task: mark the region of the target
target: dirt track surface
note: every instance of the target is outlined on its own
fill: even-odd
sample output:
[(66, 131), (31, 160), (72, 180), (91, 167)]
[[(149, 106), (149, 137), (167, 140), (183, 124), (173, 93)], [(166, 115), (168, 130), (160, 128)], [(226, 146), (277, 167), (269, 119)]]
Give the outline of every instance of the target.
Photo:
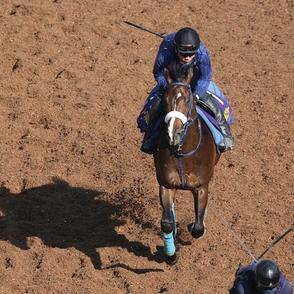
[[(293, 186), (294, 147), (293, 60), (294, 45), (293, 34), (293, 0), (267, 1), (185, 1), (108, 1), (50, 0), (15, 1), (1, 0), (0, 5), (0, 168), (0, 293), (90, 293), (226, 293), (232, 284), (235, 271), (239, 263), (249, 263), (250, 259), (232, 234), (231, 228), (253, 254), (258, 255), (280, 234), (292, 225), (294, 217)], [(158, 199), (158, 189), (152, 158), (139, 151), (141, 135), (136, 128), (136, 117), (148, 93), (153, 86), (152, 68), (160, 38), (126, 25), (122, 20), (128, 20), (162, 33), (169, 33), (187, 25), (197, 29), (211, 53), (214, 78), (230, 100), (237, 120), (233, 126), (236, 143), (234, 151), (223, 155), (216, 169), (210, 189), (206, 235), (200, 240), (191, 240), (185, 226), (193, 221), (192, 196), (178, 192), (177, 213), (186, 245), (180, 245), (178, 264), (171, 267), (163, 263), (160, 230), (161, 212)], [(289, 279), (294, 283), (294, 235), (290, 234), (265, 256), (276, 260)]]

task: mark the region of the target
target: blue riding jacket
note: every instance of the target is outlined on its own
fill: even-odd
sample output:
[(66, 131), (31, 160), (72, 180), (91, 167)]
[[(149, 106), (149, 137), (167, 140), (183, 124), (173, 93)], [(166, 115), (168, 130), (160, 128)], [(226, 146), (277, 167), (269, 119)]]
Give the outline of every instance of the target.
[[(193, 66), (194, 74), (191, 83), (190, 83), (193, 94), (201, 97), (205, 94), (211, 80), (212, 76), (212, 71), (210, 58), (208, 50), (204, 44), (200, 41), (200, 45), (196, 53), (193, 62)], [(167, 85), (167, 82), (164, 76), (164, 68), (168, 66), (170, 62), (178, 58), (175, 48), (174, 43), (175, 32), (166, 36), (163, 40), (161, 44), (155, 61), (153, 71), (154, 77), (158, 84), (161, 88), (166, 89)]]
[[(258, 263), (254, 262), (249, 265), (245, 266), (240, 266), (236, 272), (236, 278), (234, 284), (234, 285), (230, 290), (229, 294), (260, 294), (256, 288), (255, 276), (254, 272), (257, 264)], [(275, 289), (269, 290), (263, 293), (270, 294), (293, 294), (293, 289), (291, 285), (285, 276), (281, 273), (278, 286)]]

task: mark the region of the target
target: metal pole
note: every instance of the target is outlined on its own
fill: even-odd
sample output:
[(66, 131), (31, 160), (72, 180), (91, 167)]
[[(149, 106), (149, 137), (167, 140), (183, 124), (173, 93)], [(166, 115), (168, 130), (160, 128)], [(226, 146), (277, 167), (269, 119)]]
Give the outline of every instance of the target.
[(142, 26), (132, 23), (128, 21), (125, 21), (123, 22), (129, 25), (137, 28), (150, 33), (155, 35), (161, 38), (164, 38), (164, 34), (161, 34), (157, 33), (145, 28)]
[(269, 245), (262, 253), (258, 258), (259, 259), (261, 259), (268, 251), (270, 249), (281, 240), (289, 233), (294, 230), (293, 229), (291, 226), (287, 231), (286, 231), (280, 236)]

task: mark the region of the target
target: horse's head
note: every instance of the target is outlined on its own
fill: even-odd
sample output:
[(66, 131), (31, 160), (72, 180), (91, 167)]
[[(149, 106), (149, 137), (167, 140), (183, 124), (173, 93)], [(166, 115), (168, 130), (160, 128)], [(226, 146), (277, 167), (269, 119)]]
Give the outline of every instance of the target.
[(190, 82), (192, 78), (193, 74), (193, 70), (191, 66), (181, 64), (176, 62), (172, 62), (165, 70), (165, 77), (168, 83), (168, 87), (166, 93), (164, 97), (164, 106), (166, 114), (165, 118), (165, 122), (167, 125), (168, 138), (170, 146), (176, 149), (180, 149), (184, 139), (187, 128), (191, 121), (191, 115), (193, 111), (193, 107), (194, 103), (193, 96), (190, 87)]

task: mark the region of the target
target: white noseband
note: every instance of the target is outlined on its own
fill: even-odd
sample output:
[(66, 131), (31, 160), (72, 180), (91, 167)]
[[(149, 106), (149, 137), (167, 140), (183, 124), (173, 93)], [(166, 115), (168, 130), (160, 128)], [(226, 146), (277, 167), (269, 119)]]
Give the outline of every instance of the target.
[(165, 120), (164, 120), (166, 124), (168, 124), (170, 120), (170, 119), (175, 118), (179, 118), (184, 125), (187, 121), (188, 120), (186, 116), (182, 113), (178, 111), (172, 111), (166, 114), (168, 115), (165, 116)]

